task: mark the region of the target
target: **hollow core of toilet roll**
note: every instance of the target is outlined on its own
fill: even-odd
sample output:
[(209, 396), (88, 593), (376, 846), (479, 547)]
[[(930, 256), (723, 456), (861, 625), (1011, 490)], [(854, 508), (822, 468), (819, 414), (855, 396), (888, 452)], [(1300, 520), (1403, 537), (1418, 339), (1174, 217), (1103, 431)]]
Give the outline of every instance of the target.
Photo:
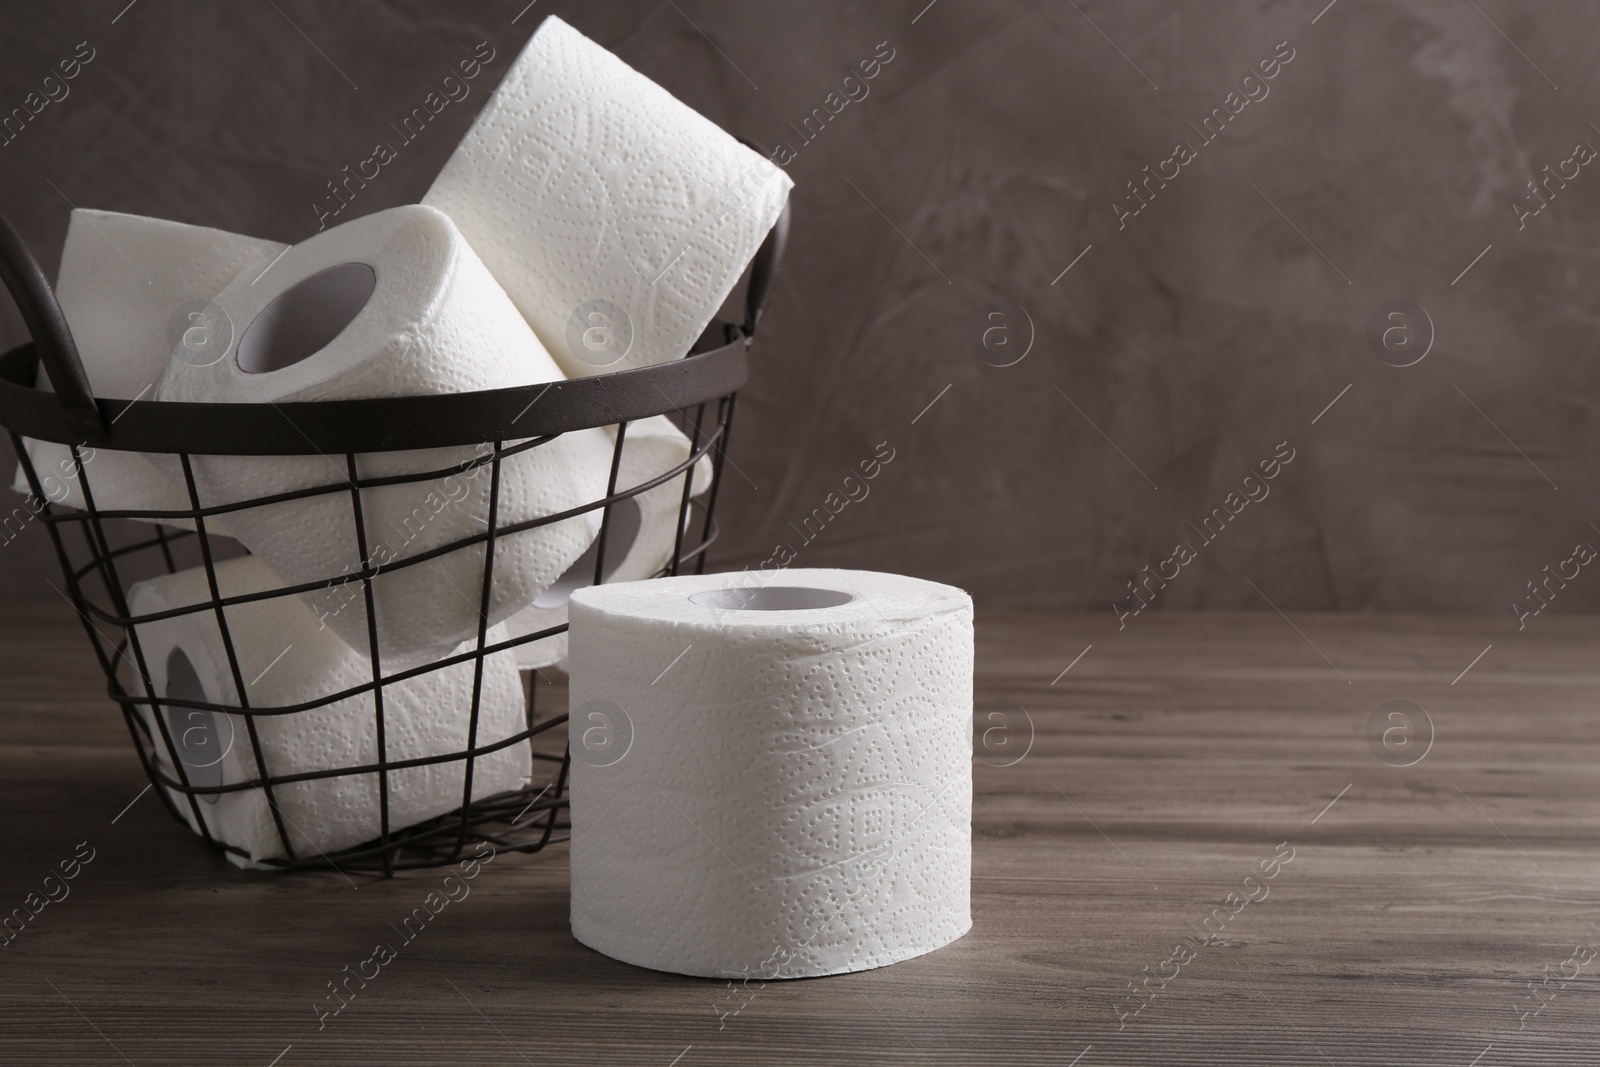
[[(168, 727), (190, 784), (201, 789), (223, 785), (224, 773), (223, 762), (232, 744), (232, 719), (210, 711), (192, 708), (168, 707), (166, 713)], [(168, 657), (166, 697), (174, 699), (204, 703), (210, 700), (187, 654), (175, 648)], [(216, 803), (217, 794), (207, 794), (200, 797), (203, 802)]]
[(774, 611), (803, 610), (835, 607), (850, 603), (855, 599), (854, 595), (843, 591), (822, 588), (791, 586), (772, 586), (746, 589), (730, 588), (706, 591), (688, 597), (692, 603), (717, 610), (741, 610)]
[(377, 282), (373, 268), (366, 263), (352, 262), (328, 268), (300, 281), (273, 299), (249, 324), (239, 342), (236, 359), (241, 370), (247, 373), (264, 373), (279, 370), (302, 361), (331, 343), (357, 316), (369, 300)]

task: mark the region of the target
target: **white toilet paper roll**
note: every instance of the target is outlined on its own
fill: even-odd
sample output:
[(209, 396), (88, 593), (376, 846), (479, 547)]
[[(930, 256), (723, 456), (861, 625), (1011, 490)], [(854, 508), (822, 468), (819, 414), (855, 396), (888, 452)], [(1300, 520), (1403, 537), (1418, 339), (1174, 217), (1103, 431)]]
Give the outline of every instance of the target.
[[(156, 391), (161, 400), (242, 403), (380, 397), (493, 389), (557, 380), (561, 372), (447, 216), (429, 207), (411, 206), (383, 211), (326, 231), (289, 250), (259, 281), (241, 278), (218, 295), (215, 303), (233, 322), (238, 338), (222, 357), (205, 363), (177, 349)], [(491, 484), (490, 467), (468, 465), (487, 450), (463, 447), (361, 455), (356, 466), (362, 478), (456, 469), (442, 478), (362, 490), (364, 525), (371, 559), (378, 568), (485, 530)], [(484, 554), (481, 543), (414, 565), (390, 569), (372, 580), (384, 668), (441, 655), (476, 633)], [(289, 585), (358, 573), (361, 562), (350, 493), (339, 491), (228, 514), (230, 531)], [(497, 517), (501, 525), (557, 513), (603, 496), (612, 448), (603, 429), (573, 431), (502, 462)], [(590, 512), (497, 540), (490, 619), (497, 623), (527, 605), (581, 554), (599, 529), (599, 512)], [(193, 459), (197, 488), (208, 506), (315, 486), (348, 485), (344, 457), (203, 457)], [(354, 647), (368, 649), (365, 599), (360, 581), (305, 595), (316, 614)]]
[[(325, 628), (297, 597), (285, 597), (231, 606), (224, 610), (251, 708), (287, 707), (315, 700), (371, 681), (371, 665)], [(309, 711), (255, 718), (264, 764), (274, 777), (378, 762), (375, 699), (369, 691)], [(474, 669), (470, 661), (383, 687), (386, 757), (392, 762), (464, 751), (467, 747)], [(374, 840), (382, 832), (379, 775), (367, 773), (276, 785), (273, 790), (295, 855), (305, 858)], [(240, 703), (214, 611), (206, 610), (137, 626), (156, 696), (223, 704)], [(239, 716), (185, 708), (163, 708), (162, 712), (191, 784), (208, 787), (249, 781), (260, 776), (247, 726)], [(200, 799), (200, 811), (212, 836), (247, 850), (253, 862), (285, 856), (266, 795), (259, 787)], [(460, 808), (464, 789), (464, 762), (454, 761), (388, 772), (390, 832)], [(485, 660), (476, 743), (481, 748), (525, 729), (523, 690), (513, 661), (503, 652)], [(162, 612), (211, 600), (204, 572), (198, 568), (136, 584), (130, 595), (134, 615)], [(475, 760), (473, 784), (474, 799), (525, 787), (531, 775), (530, 746), (521, 741)], [(246, 556), (215, 566), (222, 595), (234, 596), (283, 587), (259, 560)], [(178, 778), (148, 707), (142, 713), (156, 743), (159, 764), (170, 777)], [(193, 811), (186, 796), (173, 792), (171, 798), (193, 828)]]
[[(55, 291), (95, 396), (118, 399), (149, 399), (177, 344), (197, 350), (226, 344), (205, 308), (220, 290), (242, 272), (259, 273), (285, 248), (283, 244), (171, 221), (107, 211), (76, 209), (72, 210)], [(191, 506), (185, 489), (155, 469), (143, 454), (91, 449), (85, 468), (97, 510), (186, 510)], [(31, 440), (27, 446), (49, 500), (80, 509), (85, 502), (67, 446)], [(19, 466), (13, 489), (25, 494), (31, 491)], [(36, 383), (40, 389), (52, 390), (42, 366)], [(193, 528), (186, 519), (167, 524)]]
[(971, 721), (973, 648), (971, 600), (959, 589), (902, 576), (842, 570), (797, 570), (778, 575), (765, 586), (724, 573), (580, 589), (571, 601), (572, 930), (580, 942), (626, 962), (666, 971), (721, 977), (803, 977), (865, 969), (920, 955), (958, 938), (970, 928)]
[[(653, 577), (667, 565), (675, 548), (683, 488), (682, 474), (613, 506), (606, 546), (605, 581), (634, 581)], [(628, 425), (616, 484), (620, 492), (651, 481), (686, 461), (693, 449), (690, 440), (666, 416), (654, 416)], [(573, 591), (593, 582), (599, 539), (528, 607), (507, 619), (505, 626), (511, 636), (520, 637), (567, 623), (567, 603)], [(513, 648), (521, 669), (537, 669), (567, 660), (567, 637), (565, 632)], [(710, 455), (703, 456), (692, 468), (691, 498), (701, 495), (709, 487), (712, 474)]]
[(792, 183), (786, 174), (566, 23), (552, 15), (533, 36), (422, 201), (450, 214), (570, 377), (637, 367), (682, 357), (709, 323), (780, 214)]

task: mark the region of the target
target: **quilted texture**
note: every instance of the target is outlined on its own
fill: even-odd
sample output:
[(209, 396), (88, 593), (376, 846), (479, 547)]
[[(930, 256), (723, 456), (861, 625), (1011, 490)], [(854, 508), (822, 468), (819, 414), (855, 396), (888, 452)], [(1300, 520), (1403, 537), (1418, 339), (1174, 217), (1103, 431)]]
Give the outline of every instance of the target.
[[(372, 681), (371, 664), (319, 624), (299, 598), (285, 597), (228, 607), (225, 613), (251, 708), (288, 707)], [(370, 692), (310, 710), (255, 719), (265, 767), (274, 777), (377, 762), (376, 705)], [(385, 752), (392, 761), (465, 751), (475, 670), (469, 661), (383, 687)], [(372, 773), (303, 781), (274, 787), (296, 855), (330, 852), (377, 838), (381, 829), (378, 775)], [(188, 658), (209, 702), (235, 704), (237, 693), (215, 615), (207, 610), (138, 626), (139, 639), (157, 697), (169, 694), (168, 659), (178, 649)], [(388, 772), (390, 827), (396, 830), (457, 809), (463, 800), (464, 763), (454, 761)], [(198, 806), (213, 836), (248, 850), (253, 861), (281, 857), (284, 853), (265, 794), (259, 788), (223, 794)], [(524, 727), (522, 687), (515, 666), (504, 652), (485, 661), (477, 740), (480, 747), (512, 735)], [(194, 569), (137, 584), (131, 594), (131, 610), (142, 615), (207, 602), (210, 598), (203, 569)], [(484, 797), (526, 786), (532, 769), (528, 746), (517, 743), (476, 760), (472, 795)], [(245, 723), (235, 715), (212, 727), (227, 750), (221, 765), (223, 783), (243, 782), (260, 776)], [(275, 576), (255, 557), (240, 557), (215, 567), (224, 597), (281, 588)], [(169, 709), (174, 740), (209, 712)], [(165, 773), (177, 778), (148, 710), (144, 709)], [(173, 801), (193, 828), (195, 819), (187, 799), (174, 793)]]
[[(671, 559), (677, 541), (676, 523), (682, 503), (684, 478), (681, 474), (614, 506), (612, 521), (622, 528), (619, 514), (622, 508), (633, 507), (638, 520), (631, 541), (621, 542), (608, 535), (606, 548), (605, 581), (620, 582), (642, 580), (655, 576)], [(656, 478), (685, 461), (693, 450), (689, 438), (664, 416), (654, 416), (628, 425), (616, 486), (621, 492)], [(566, 623), (569, 593), (593, 581), (594, 555), (587, 553), (533, 604), (509, 618), (504, 625), (512, 636), (523, 636)], [(567, 660), (567, 635), (562, 633), (517, 647), (514, 651), (522, 668), (535, 669)], [(691, 499), (708, 490), (713, 473), (710, 455), (703, 456), (692, 468)], [(698, 535), (698, 526), (692, 524), (685, 542)]]
[[(202, 307), (242, 272), (264, 269), (285, 245), (210, 228), (116, 212), (76, 209), (72, 212), (55, 291), (96, 397), (149, 400), (174, 348), (175, 319)], [(153, 468), (144, 455), (98, 449), (85, 467), (97, 510), (188, 510), (187, 491)], [(43, 481), (46, 467), (64, 484), (57, 493), (47, 481), (42, 488), (53, 501), (82, 509), (84, 500), (66, 445), (30, 440), (28, 450)], [(19, 466), (13, 489), (26, 494), (30, 489)], [(50, 392), (49, 380), (41, 365), (37, 385)], [(168, 525), (193, 527), (186, 519)]]
[[(960, 590), (912, 578), (855, 571), (800, 570), (773, 576), (767, 584), (847, 591), (857, 599), (841, 607), (784, 611), (712, 610), (689, 601), (696, 594), (742, 584), (738, 575), (693, 576), (596, 587), (575, 593), (571, 604), (572, 812), (572, 930), (579, 941), (626, 962), (662, 970), (709, 976), (788, 978), (861, 970), (920, 955), (956, 939), (970, 927), (972, 620), (970, 598)], [(632, 743), (620, 758), (593, 759), (589, 730), (627, 729)]]
[[(648, 365), (684, 356), (720, 307), (781, 211), (793, 182), (781, 170), (557, 17), (542, 23), (422, 201), (449, 213), (569, 377)], [(594, 299), (620, 306), (631, 324), (632, 345), (621, 359), (605, 363), (571, 346), (568, 329), (574, 313)]]
[[(368, 263), (376, 272), (376, 287), (364, 308), (335, 339), (298, 363), (263, 373), (246, 373), (236, 362), (237, 340), (227, 357), (202, 368), (176, 354), (156, 391), (162, 400), (253, 403), (450, 393), (524, 385), (559, 379), (560, 371), (448, 218), (430, 207), (394, 208), (333, 228), (293, 248), (258, 281), (241, 277), (216, 298), (243, 336), (266, 305), (297, 282), (347, 262)], [(441, 470), (440, 478), (362, 490), (364, 525), (372, 560), (381, 567), (486, 529), (491, 484), (488, 465), (464, 469), (481, 451), (462, 447), (359, 455), (356, 468), (364, 478)], [(479, 543), (419, 564), (382, 571), (373, 581), (379, 636), (386, 667), (441, 656), (476, 633), (485, 548)], [(289, 585), (356, 573), (361, 563), (351, 496), (347, 490), (229, 513), (230, 531)], [(497, 517), (500, 525), (559, 512), (602, 497), (610, 461), (610, 439), (602, 429), (571, 432), (502, 462)], [(497, 540), (490, 623), (499, 622), (528, 604), (582, 553), (598, 531), (598, 512), (590, 512)], [(345, 457), (201, 457), (193, 462), (202, 503), (217, 506), (295, 489), (347, 484)], [(315, 614), (356, 649), (369, 649), (365, 600), (359, 581), (304, 595)]]

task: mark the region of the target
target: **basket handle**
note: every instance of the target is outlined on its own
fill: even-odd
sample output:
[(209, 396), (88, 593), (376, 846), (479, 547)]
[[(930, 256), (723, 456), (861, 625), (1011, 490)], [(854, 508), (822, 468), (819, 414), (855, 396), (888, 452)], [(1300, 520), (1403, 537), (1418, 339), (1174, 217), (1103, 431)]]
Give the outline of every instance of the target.
[(69, 327), (54, 293), (39, 264), (19, 234), (4, 215), (0, 215), (0, 274), (23, 318), (42, 360), (68, 426), (86, 438), (98, 438), (105, 427)]
[[(746, 320), (742, 329), (746, 337), (753, 337), (774, 283), (775, 275), (782, 258), (788, 238), (791, 214), (790, 202), (786, 199), (784, 206), (772, 229), (759, 247), (751, 263), (746, 291)], [(762, 157), (770, 157), (771, 153), (762, 143), (739, 136), (740, 143)]]
[(747, 336), (753, 336), (773, 287), (777, 270), (787, 243), (791, 218), (790, 203), (786, 201), (778, 219), (758, 250), (751, 264), (749, 281), (746, 292), (746, 319), (744, 330)]

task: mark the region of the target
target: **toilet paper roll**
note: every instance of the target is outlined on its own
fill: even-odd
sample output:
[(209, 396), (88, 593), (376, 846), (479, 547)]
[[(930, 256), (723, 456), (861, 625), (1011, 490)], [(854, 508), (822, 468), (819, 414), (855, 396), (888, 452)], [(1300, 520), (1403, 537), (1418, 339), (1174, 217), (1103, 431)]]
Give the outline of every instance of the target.
[[(675, 548), (684, 477), (680, 475), (613, 505), (606, 545), (605, 581), (634, 581), (653, 577), (667, 565)], [(651, 481), (686, 461), (693, 450), (690, 440), (666, 416), (654, 416), (628, 425), (616, 484), (620, 492)], [(599, 539), (528, 607), (507, 619), (505, 626), (512, 637), (524, 636), (567, 623), (567, 603), (573, 591), (593, 582)], [(564, 663), (567, 657), (567, 636), (564, 632), (513, 648), (520, 668), (533, 669)], [(709, 455), (703, 456), (692, 468), (691, 498), (701, 495), (709, 487), (713, 471)]]
[[(283, 597), (227, 607), (225, 613), (250, 707), (269, 708), (299, 705), (371, 681), (371, 664), (325, 628), (297, 597)], [(264, 763), (274, 777), (378, 762), (375, 699), (370, 691), (303, 712), (254, 718)], [(465, 751), (475, 667), (468, 661), (383, 687), (385, 753), (391, 762)], [(280, 784), (272, 789), (296, 856), (303, 858), (347, 848), (380, 837), (380, 776), (369, 773)], [(138, 625), (137, 632), (156, 698), (169, 697), (237, 706), (237, 692), (214, 611), (207, 610)], [(246, 723), (240, 716), (166, 706), (161, 710), (191, 784), (210, 787), (260, 778)], [(266, 794), (258, 787), (199, 799), (198, 806), (212, 837), (247, 850), (253, 862), (285, 856)], [(388, 772), (390, 832), (459, 809), (463, 798), (464, 762), (454, 761)], [(476, 744), (481, 748), (525, 729), (523, 691), (514, 663), (503, 653), (485, 659)], [(162, 612), (211, 600), (204, 570), (199, 568), (138, 583), (129, 594), (134, 615)], [(530, 746), (522, 741), (476, 759), (473, 780), (474, 799), (525, 787), (531, 775)], [(225, 598), (283, 587), (260, 561), (247, 555), (215, 566), (219, 587)], [(178, 779), (149, 707), (140, 711), (156, 742), (157, 762), (166, 774)], [(174, 804), (194, 829), (193, 809), (184, 794), (170, 792)]]
[(780, 214), (792, 183), (786, 174), (566, 23), (552, 15), (532, 37), (422, 201), (450, 214), (570, 377), (638, 367), (684, 356), (713, 317)]
[(970, 928), (971, 725), (973, 648), (971, 600), (959, 589), (907, 577), (847, 570), (795, 570), (761, 584), (723, 573), (579, 589), (571, 601), (572, 929), (577, 940), (617, 959), (654, 969), (718, 977), (801, 977), (861, 970), (924, 954), (959, 937)]
[[(170, 221), (108, 211), (72, 210), (55, 291), (95, 396), (129, 400), (150, 397), (177, 344), (196, 350), (225, 343), (206, 308), (217, 293), (242, 272), (259, 273), (286, 247), (278, 243)], [(143, 454), (89, 448), (84, 469), (98, 510), (189, 510), (190, 504), (185, 488), (157, 471)], [(84, 498), (67, 445), (31, 440), (26, 444), (47, 497), (54, 503), (83, 509)], [(13, 489), (26, 495), (31, 490), (19, 465)], [(42, 390), (53, 391), (42, 366), (36, 384)], [(193, 528), (189, 520), (169, 520), (168, 525)]]
[[(242, 403), (379, 397), (494, 389), (557, 380), (561, 372), (447, 216), (429, 207), (409, 206), (383, 211), (323, 232), (290, 250), (258, 282), (241, 277), (216, 297), (216, 304), (234, 324), (238, 337), (221, 357), (202, 362), (177, 349), (156, 391), (161, 400)], [(377, 568), (485, 530), (492, 478), (488, 465), (472, 466), (488, 446), (358, 455), (361, 478), (433, 471), (450, 472), (436, 479), (364, 489), (361, 496), (370, 557)], [(414, 565), (389, 569), (372, 579), (384, 667), (441, 656), (477, 632), (484, 552), (481, 543)], [(289, 585), (358, 573), (361, 561), (350, 493), (340, 491), (229, 513), (230, 531)], [(497, 521), (502, 525), (560, 512), (603, 496), (612, 450), (603, 429), (573, 431), (501, 462)], [(490, 619), (495, 624), (529, 604), (581, 554), (599, 529), (599, 512), (589, 512), (497, 540)], [(198, 457), (193, 460), (197, 489), (208, 506), (317, 486), (348, 484), (344, 457)], [(365, 596), (358, 580), (305, 595), (315, 613), (355, 648), (368, 650)]]

